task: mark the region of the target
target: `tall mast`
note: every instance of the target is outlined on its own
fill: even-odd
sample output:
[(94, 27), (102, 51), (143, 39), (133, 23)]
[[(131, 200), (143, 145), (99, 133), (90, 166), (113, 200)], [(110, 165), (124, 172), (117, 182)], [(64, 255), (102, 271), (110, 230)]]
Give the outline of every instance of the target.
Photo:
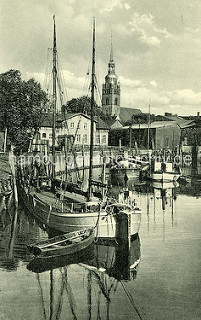
[(148, 132), (147, 141), (148, 139), (147, 144), (147, 149), (149, 152), (150, 138), (150, 102), (149, 100), (149, 104), (148, 119)]
[(55, 133), (56, 115), (56, 101), (57, 103), (56, 88), (57, 70), (57, 63), (56, 58), (57, 58), (56, 39), (56, 30), (55, 19), (55, 15), (53, 16), (54, 24), (54, 28), (53, 47), (53, 67), (52, 71), (53, 75), (53, 116), (52, 135), (52, 179), (56, 178), (55, 177)]
[(93, 18), (93, 38), (92, 57), (92, 74), (91, 93), (91, 124), (90, 143), (90, 155), (89, 174), (89, 184), (88, 197), (90, 200), (92, 193), (92, 175), (93, 157), (93, 153), (94, 135), (94, 98), (95, 80), (95, 18)]

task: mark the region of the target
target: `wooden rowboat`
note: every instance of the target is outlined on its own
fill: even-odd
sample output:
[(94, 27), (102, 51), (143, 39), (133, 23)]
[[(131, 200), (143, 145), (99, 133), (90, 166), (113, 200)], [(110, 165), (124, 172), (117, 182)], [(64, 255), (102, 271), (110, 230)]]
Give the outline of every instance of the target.
[(30, 252), (37, 256), (39, 255), (42, 257), (56, 256), (69, 255), (77, 252), (84, 249), (94, 242), (94, 228), (88, 228), (86, 229), (85, 229), (60, 235), (37, 243), (31, 244), (28, 245), (28, 250), (29, 248)]

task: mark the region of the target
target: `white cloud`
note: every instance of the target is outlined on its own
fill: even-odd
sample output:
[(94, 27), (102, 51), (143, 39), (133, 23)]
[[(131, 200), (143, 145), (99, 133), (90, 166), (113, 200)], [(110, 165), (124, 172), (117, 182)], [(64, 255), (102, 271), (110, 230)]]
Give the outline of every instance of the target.
[(125, 3), (124, 6), (125, 9), (128, 10), (132, 7), (127, 3)]
[(42, 85), (43, 83), (44, 85), (45, 78), (45, 74), (43, 73), (33, 73), (27, 72), (22, 75), (23, 77), (26, 81), (32, 78), (33, 78)]
[(158, 84), (157, 83), (155, 80), (151, 80), (153, 81), (150, 81), (150, 85), (154, 87), (157, 87)]
[(132, 21), (129, 21), (129, 24), (131, 27), (132, 32), (135, 33), (138, 38), (139, 38), (140, 42), (153, 46), (159, 46), (161, 41), (162, 40), (158, 37), (167, 38), (171, 37), (171, 35), (165, 28), (161, 29), (156, 26), (154, 18), (151, 14), (147, 14), (139, 15), (138, 13), (134, 13)]
[(123, 76), (119, 76), (119, 80), (122, 86), (124, 86), (128, 88), (136, 88), (141, 87), (143, 86), (143, 82), (140, 80), (134, 80), (122, 77)]
[(109, 0), (111, 1), (106, 0), (103, 6), (103, 9), (101, 9), (100, 13), (105, 13), (105, 12), (107, 13), (112, 11), (116, 8), (128, 10), (130, 9), (130, 7), (129, 3), (125, 2), (125, 0)]
[(181, 90), (178, 90), (174, 91), (169, 94), (171, 104), (188, 105), (201, 105), (201, 92), (195, 92), (191, 89), (185, 89)]

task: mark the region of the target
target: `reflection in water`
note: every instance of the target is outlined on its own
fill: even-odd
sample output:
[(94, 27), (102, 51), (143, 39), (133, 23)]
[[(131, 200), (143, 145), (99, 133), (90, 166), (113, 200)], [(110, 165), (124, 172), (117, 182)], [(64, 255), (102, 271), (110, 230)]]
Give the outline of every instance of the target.
[(25, 215), (21, 208), (16, 209), (12, 206), (9, 210), (5, 210), (0, 213), (0, 267), (9, 271), (16, 270), (20, 261), (30, 261), (30, 256), (26, 246), (28, 243), (34, 240), (40, 240), (46, 237), (47, 239), (47, 234), (41, 229), (33, 218), (29, 215)]
[[(199, 210), (200, 200), (189, 196), (196, 189), (192, 190), (192, 183), (180, 186), (160, 185), (145, 185), (141, 184), (128, 186), (134, 192), (137, 203), (142, 209), (142, 221), (140, 229), (140, 240), (138, 236), (129, 243), (96, 243), (85, 251), (71, 257), (53, 258), (44, 260), (33, 258), (27, 249), (26, 245), (40, 240), (47, 239), (48, 235), (43, 226), (39, 226), (33, 217), (19, 208), (18, 214), (13, 209), (7, 212), (3, 210), (0, 214), (0, 267), (2, 298), (2, 313), (5, 319), (13, 319), (13, 310), (15, 309), (17, 319), (112, 319), (141, 319), (142, 315), (147, 319), (177, 319), (192, 318), (192, 308), (199, 319), (201, 311), (198, 307), (200, 300), (200, 228), (200, 219)], [(112, 192), (118, 193), (118, 188), (112, 188)], [(140, 253), (140, 242), (144, 246)], [(32, 313), (26, 305), (31, 305)]]
[[(59, 319), (63, 309), (64, 299), (68, 300), (71, 312), (74, 319), (78, 319), (77, 308), (81, 299), (83, 308), (88, 314), (88, 319), (101, 319), (103, 315), (106, 311), (107, 319), (110, 319), (110, 305), (113, 297), (117, 290), (118, 283), (121, 284), (126, 295), (132, 304), (140, 319), (141, 317), (132, 297), (127, 290), (124, 280), (130, 280), (136, 278), (140, 260), (140, 241), (138, 235), (130, 242), (118, 244), (114, 242), (110, 243), (94, 244), (77, 255), (73, 255), (70, 257), (57, 257), (41, 258), (40, 257), (34, 259), (28, 264), (27, 268), (37, 274), (37, 278), (39, 289), (41, 302), (43, 309), (43, 313), (46, 319), (49, 311), (49, 319)], [(49, 280), (50, 296), (49, 300), (50, 306), (48, 307), (45, 301), (43, 285), (47, 286), (47, 282), (41, 281), (40, 273), (50, 271)], [(81, 281), (78, 289), (76, 286), (76, 281), (70, 281), (74, 263), (77, 264), (77, 281)], [(64, 295), (64, 291), (68, 295), (65, 299)], [(79, 288), (79, 295), (77, 291)]]
[[(26, 264), (26, 261), (30, 261), (27, 266), (28, 270), (36, 273), (36, 280), (42, 308), (41, 316), (45, 319), (64, 319), (70, 311), (72, 319), (82, 319), (84, 315), (90, 319), (98, 319), (105, 318), (110, 319), (111, 314), (113, 317), (115, 313), (110, 311), (111, 307), (111, 302), (119, 289), (117, 296), (124, 291), (124, 296), (129, 300), (133, 307), (138, 318), (140, 318), (140, 314), (124, 282), (136, 278), (140, 260), (140, 242), (138, 234), (129, 241), (109, 242), (96, 243), (75, 255), (58, 258), (33, 258), (27, 250), (26, 245), (31, 242), (48, 237), (47, 233), (37, 225), (36, 221), (24, 213), (20, 208), (18, 212), (13, 209), (1, 217), (5, 223), (0, 223), (0, 248), (3, 253), (0, 260), (0, 268), (11, 271), (21, 269), (21, 261)], [(117, 288), (120, 283), (120, 289)]]

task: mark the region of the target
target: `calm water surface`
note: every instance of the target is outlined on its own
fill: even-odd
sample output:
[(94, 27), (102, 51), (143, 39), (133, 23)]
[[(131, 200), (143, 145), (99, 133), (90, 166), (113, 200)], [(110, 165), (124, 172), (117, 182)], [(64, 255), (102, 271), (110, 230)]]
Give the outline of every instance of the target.
[[(142, 216), (139, 236), (132, 240), (130, 253), (116, 245), (96, 245), (86, 251), (84, 255), (69, 261), (60, 259), (49, 261), (34, 260), (27, 250), (26, 244), (41, 239), (47, 238), (47, 233), (34, 220), (29, 213), (20, 208), (16, 214), (12, 209), (9, 213), (2, 212), (0, 222), (0, 294), (1, 298), (0, 311), (0, 319), (30, 320), (49, 319), (147, 319), (161, 320), (201, 319), (201, 197), (192, 186), (162, 190), (157, 188), (136, 188), (136, 199), (138, 204), (142, 209)], [(128, 268), (134, 263), (132, 270)]]

